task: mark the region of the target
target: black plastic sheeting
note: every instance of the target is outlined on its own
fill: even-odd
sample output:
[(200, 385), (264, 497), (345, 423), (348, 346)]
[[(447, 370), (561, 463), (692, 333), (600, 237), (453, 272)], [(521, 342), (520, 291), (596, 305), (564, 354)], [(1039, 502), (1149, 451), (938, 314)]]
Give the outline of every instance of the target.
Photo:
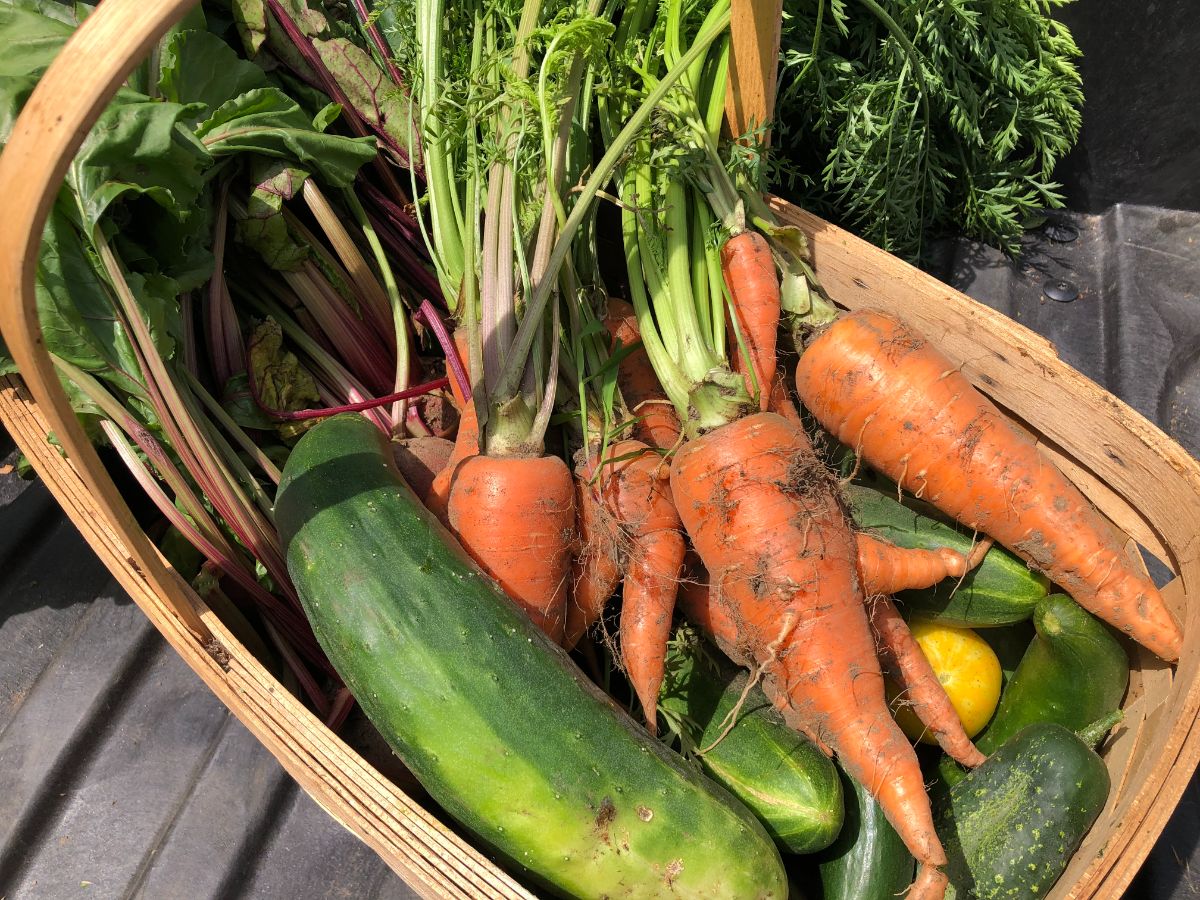
[[(12, 473), (0, 475), (0, 739), (0, 899), (73, 897), (201, 900), (205, 898), (407, 898), (415, 895), (368, 850), (317, 807), (173, 653), (111, 578), (40, 485), (21, 482)], [(1123, 398), (1200, 455), (1200, 214), (1118, 205), (1102, 215), (1064, 217), (1032, 237), (1019, 265), (971, 244), (948, 248), (943, 275), (964, 290), (1053, 340), (1064, 359)], [(1127, 897), (1169, 900), (1200, 898), (1200, 809), (1200, 787), (1194, 781)], [(0, 461), (15, 463), (10, 441), (0, 433)], [(1047, 298), (1049, 290), (1075, 299), (1064, 303)]]
[(1200, 67), (1200, 20), (1196, 0), (1146, 0), (1132, 4), (1124, 0), (1079, 0), (1054, 9), (1054, 16), (1069, 26), (1084, 55), (1080, 64), (1085, 91), (1083, 128), (1078, 146), (1056, 171), (1056, 178), (1064, 183), (1072, 209), (1096, 214), (1119, 202), (1200, 211), (1200, 178), (1196, 177), (1200, 156)]

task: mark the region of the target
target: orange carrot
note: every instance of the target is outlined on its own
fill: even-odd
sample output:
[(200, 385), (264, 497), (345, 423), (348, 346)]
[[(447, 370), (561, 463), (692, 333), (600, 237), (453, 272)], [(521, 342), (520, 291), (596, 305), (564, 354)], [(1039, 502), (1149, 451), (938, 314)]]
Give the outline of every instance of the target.
[[(457, 379), (452, 378), (450, 385), (455, 401), (459, 404), (460, 416), (453, 449), (446, 464), (434, 477), (424, 501), (427, 508), (437, 516), (442, 523), (448, 525), (447, 510), (455, 469), (462, 461), (479, 453), (479, 427), (474, 403), (466, 401), (457, 383)], [(467, 331), (460, 327), (453, 334), (455, 346), (463, 360), (468, 360)]]
[(685, 552), (685, 540), (659, 455), (638, 441), (622, 441), (611, 449), (611, 473), (604, 493), (607, 504), (629, 541), (628, 564), (624, 581), (620, 627), (622, 657), (631, 683), (642, 705), (648, 730), (656, 734), (657, 699), (664, 674), (666, 651)]
[(872, 627), (875, 632), (878, 654), (889, 674), (898, 681), (919, 720), (926, 726), (945, 752), (964, 766), (974, 767), (986, 759), (969, 738), (944, 688), (890, 597), (881, 596), (870, 602)]
[(492, 457), (476, 454), (454, 465), (447, 512), (448, 526), (468, 553), (554, 641), (563, 641), (576, 521), (574, 478), (565, 463), (557, 457)]
[(577, 468), (576, 481), (577, 526), (579, 545), (573, 565), (573, 593), (569, 599), (563, 646), (568, 650), (574, 648), (587, 630), (599, 619), (608, 600), (612, 597), (621, 577), (621, 558), (614, 520), (604, 507), (604, 501), (600, 498), (601, 482), (592, 480), (600, 462), (597, 451)]
[(750, 369), (745, 365), (746, 361), (740, 353), (734, 352), (734, 369), (744, 376), (747, 390), (753, 397), (755, 390), (754, 380), (750, 373), (752, 368), (760, 394), (760, 409), (768, 410), (776, 368), (776, 350), (781, 298), (779, 280), (769, 244), (763, 236), (754, 231), (744, 231), (727, 240), (720, 250), (722, 272), (749, 356)]
[(439, 471), (432, 482), (424, 502), (427, 508), (437, 516), (444, 524), (448, 524), (447, 509), (456, 471), (460, 463), (479, 454), (479, 429), (474, 403), (467, 403), (463, 408), (452, 452), (444, 468)]
[(948, 548), (925, 549), (921, 548), (901, 548), (862, 532), (855, 535), (857, 547), (860, 578), (864, 596), (890, 595), (902, 590), (928, 588), (948, 577), (959, 578), (976, 567), (991, 546), (991, 540), (980, 541), (968, 556)]
[(888, 818), (923, 869), (916, 886), (934, 886), (939, 879), (925, 870), (945, 865), (946, 857), (935, 832), (929, 801), (914, 750), (892, 718), (885, 699), (883, 680), (857, 576), (856, 549), (831, 477), (817, 459), (803, 431), (774, 413), (759, 413), (729, 423), (685, 444), (672, 465), (671, 486), (679, 515), (711, 579), (711, 602), (736, 630), (736, 647), (761, 671), (789, 723), (836, 753), (846, 771), (878, 799)]
[(1049, 459), (961, 374), (957, 367), (901, 322), (877, 311), (858, 311), (840, 318), (806, 347), (795, 373), (800, 400), (826, 428), (877, 470), (967, 526), (993, 537), (1060, 585), (1085, 608), (1170, 662), (1179, 659), (1183, 632), (1152, 582), (1125, 557), (1124, 539)]
[[(622, 359), (618, 367), (618, 386), (628, 408), (639, 420), (632, 430), (637, 440), (657, 449), (671, 449), (678, 441), (681, 429), (675, 410), (668, 400), (649, 361), (646, 351), (640, 347)], [(610, 298), (604, 323), (610, 334), (613, 347), (640, 344), (641, 340), (633, 307), (622, 299)]]
[[(590, 503), (599, 494), (596, 511), (581, 507), (581, 521), (588, 518), (587, 527), (599, 535), (590, 561), (597, 569), (591, 574), (577, 570), (576, 600), (569, 612), (567, 642), (577, 638), (601, 614), (604, 602), (612, 591), (611, 568), (625, 569), (620, 629), (622, 656), (626, 671), (644, 710), (648, 729), (655, 734), (657, 699), (664, 673), (666, 650), (685, 551), (685, 543), (659, 455), (639, 441), (628, 440), (609, 447), (603, 466), (594, 454), (579, 474)], [(586, 548), (581, 557), (588, 562)]]

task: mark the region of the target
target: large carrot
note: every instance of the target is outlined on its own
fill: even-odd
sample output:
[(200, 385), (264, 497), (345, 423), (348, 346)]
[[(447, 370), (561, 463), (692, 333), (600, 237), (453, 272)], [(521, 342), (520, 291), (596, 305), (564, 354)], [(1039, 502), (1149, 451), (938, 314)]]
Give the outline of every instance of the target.
[[(628, 408), (638, 419), (632, 431), (636, 439), (658, 449), (672, 449), (680, 438), (680, 422), (660, 384), (644, 348), (638, 346), (620, 361), (618, 368), (618, 385)], [(629, 303), (616, 298), (609, 298), (604, 324), (609, 332), (613, 349), (641, 344), (635, 311)]]
[(563, 641), (576, 521), (574, 479), (563, 460), (550, 456), (520, 458), (474, 455), (455, 465), (447, 510), (448, 526), (468, 553), (554, 641)]
[[(879, 656), (891, 674), (902, 686), (919, 719), (929, 728), (945, 751), (965, 766), (973, 767), (984, 759), (968, 737), (946, 692), (890, 598), (880, 596), (869, 601), (871, 623)], [(711, 638), (732, 659), (742, 665), (751, 665), (746, 648), (739, 646), (739, 630), (728, 610), (719, 603), (714, 603), (709, 589), (707, 573), (700, 571), (685, 580), (679, 592), (679, 607), (686, 618)], [(767, 694), (786, 712), (786, 698), (779, 696), (778, 689), (769, 678), (764, 685)]]
[(926, 726), (945, 752), (964, 766), (973, 767), (985, 760), (984, 755), (974, 746), (937, 675), (920, 648), (890, 597), (881, 596), (870, 601), (872, 626), (875, 633), (879, 655), (890, 675), (900, 683), (906, 699), (921, 722)]
[(967, 526), (987, 534), (1039, 569), (1084, 607), (1170, 662), (1179, 659), (1182, 630), (1151, 581), (1126, 558), (1122, 537), (1043, 454), (937, 350), (897, 319), (876, 311), (858, 311), (841, 318), (812, 341), (802, 355), (795, 374), (801, 401), (826, 428), (875, 468)]
[(779, 282), (770, 246), (762, 235), (753, 231), (744, 231), (725, 241), (720, 253), (722, 273), (749, 357), (749, 368), (742, 354), (734, 353), (734, 370), (744, 375), (748, 393), (753, 397), (757, 386), (762, 411), (769, 408), (776, 367), (776, 350), (781, 298)]
[(855, 544), (830, 476), (819, 463), (803, 431), (776, 414), (759, 413), (734, 421), (685, 444), (672, 465), (671, 485), (679, 514), (711, 578), (712, 601), (736, 631), (735, 644), (752, 663), (764, 669), (776, 685), (789, 720), (824, 747), (832, 748), (847, 771), (876, 797), (923, 871), (916, 884), (936, 897), (937, 871), (947, 861), (934, 829), (930, 806), (915, 752), (888, 712), (881, 672), (858, 580)]

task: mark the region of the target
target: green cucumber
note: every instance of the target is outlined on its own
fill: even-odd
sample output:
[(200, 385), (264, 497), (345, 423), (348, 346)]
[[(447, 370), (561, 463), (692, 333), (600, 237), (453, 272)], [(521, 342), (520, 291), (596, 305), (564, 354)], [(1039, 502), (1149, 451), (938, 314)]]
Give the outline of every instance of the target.
[[(666, 662), (667, 667), (659, 702), (661, 713), (700, 751), (698, 758), (703, 770), (755, 813), (783, 851), (801, 854), (825, 849), (837, 836), (843, 822), (843, 800), (841, 782), (835, 765), (811, 740), (788, 727), (758, 687), (745, 692), (748, 675), (738, 667), (722, 662), (719, 652), (685, 630), (671, 643)], [(735, 719), (730, 716), (742, 700)]]
[(873, 797), (854, 780), (842, 772), (846, 803), (845, 820), (840, 834), (834, 844), (820, 856), (818, 874), (820, 900), (894, 900), (904, 894), (914, 879), (915, 861)]
[[(1048, 594), (1049, 584), (1045, 577), (1030, 570), (1026, 563), (1002, 548), (992, 547), (977, 568), (962, 579), (948, 579), (930, 589), (900, 592), (898, 598), (907, 612), (945, 624), (974, 628), (999, 626), (1029, 619), (1037, 603)], [(904, 504), (897, 501), (895, 494), (858, 484), (848, 484), (843, 491), (856, 526), (899, 547), (924, 549), (946, 547), (968, 555), (974, 542), (971, 533), (910, 507), (925, 507), (918, 501), (906, 499)]]
[(1039, 603), (1032, 618), (1036, 632), (1001, 697), (996, 714), (976, 743), (981, 752), (988, 754), (1025, 727), (1036, 722), (1053, 722), (1075, 731), (1118, 709), (1128, 686), (1129, 663), (1127, 654), (1106, 626), (1065, 595), (1054, 593)]
[[(1005, 686), (994, 717), (974, 743), (986, 756), (1026, 726), (1040, 722), (1057, 723), (1075, 732), (1119, 708), (1129, 682), (1129, 657), (1107, 627), (1064, 594), (1051, 594), (1036, 606), (1032, 622), (1035, 634)], [(939, 761), (939, 775), (950, 786), (964, 778), (965, 770), (947, 756)]]
[(950, 883), (944, 898), (977, 898), (981, 900), (1008, 898), (1042, 898), (1049, 892), (1103, 808), (1111, 785), (1106, 766), (1087, 742), (1068, 729), (1053, 723), (1039, 723), (1021, 730), (951, 789), (947, 801), (937, 813), (937, 831), (949, 860), (946, 870)]
[(991, 647), (996, 654), (1000, 663), (1005, 687), (1010, 682), (1021, 660), (1033, 639), (1036, 632), (1030, 620), (994, 628), (981, 629), (978, 633)]
[(286, 465), (277, 498), (276, 516), (291, 575), (316, 637), (366, 714), (441, 808), (520, 875), (558, 894), (585, 897), (647, 897), (668, 894), (713, 897), (784, 897), (788, 886), (777, 849), (756, 818), (730, 795), (651, 737), (583, 676), (564, 652), (541, 633), (466, 556), (402, 481), (383, 433), (360, 415), (339, 415), (319, 423), (298, 442)]

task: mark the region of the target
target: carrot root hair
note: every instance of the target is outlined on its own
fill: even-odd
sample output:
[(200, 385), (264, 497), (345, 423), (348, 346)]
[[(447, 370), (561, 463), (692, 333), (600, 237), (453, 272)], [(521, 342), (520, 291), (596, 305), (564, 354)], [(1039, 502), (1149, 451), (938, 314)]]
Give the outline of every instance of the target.
[[(846, 771), (875, 796), (915, 859), (932, 866), (945, 865), (945, 855), (935, 832), (930, 805), (915, 752), (891, 716), (884, 693), (883, 678), (858, 581), (855, 542), (835, 493), (836, 479), (820, 465), (804, 432), (777, 414), (757, 412), (689, 441), (673, 460), (671, 486), (679, 515), (710, 577), (708, 619), (744, 661), (764, 666), (764, 687), (791, 725), (835, 752)], [(787, 623), (786, 634), (778, 645), (781, 623)]]

